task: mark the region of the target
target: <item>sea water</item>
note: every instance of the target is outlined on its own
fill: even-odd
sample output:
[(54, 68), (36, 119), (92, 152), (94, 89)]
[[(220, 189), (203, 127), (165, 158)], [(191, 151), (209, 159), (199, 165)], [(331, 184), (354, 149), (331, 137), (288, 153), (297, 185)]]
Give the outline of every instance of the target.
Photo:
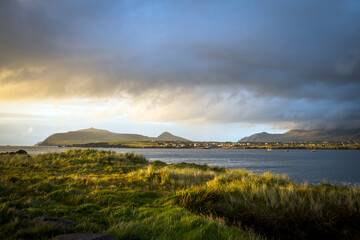
[[(325, 179), (331, 183), (353, 185), (360, 185), (360, 150), (317, 150), (315, 153), (310, 150), (291, 150), (287, 151), (274, 149), (273, 151), (248, 149), (159, 149), (149, 148), (145, 149), (133, 148), (103, 148), (103, 150), (109, 150), (120, 153), (131, 152), (144, 155), (149, 161), (159, 160), (168, 163), (178, 163), (182, 162), (202, 164), (206, 164), (213, 166), (225, 167), (229, 169), (237, 169), (242, 168), (257, 173), (261, 173), (269, 171), (278, 174), (286, 174), (295, 181), (300, 183), (307, 182), (310, 184), (319, 184)], [(0, 146), (0, 152), (14, 151), (23, 149), (32, 155), (41, 153), (65, 151), (70, 148), (52, 147), (9, 146)]]

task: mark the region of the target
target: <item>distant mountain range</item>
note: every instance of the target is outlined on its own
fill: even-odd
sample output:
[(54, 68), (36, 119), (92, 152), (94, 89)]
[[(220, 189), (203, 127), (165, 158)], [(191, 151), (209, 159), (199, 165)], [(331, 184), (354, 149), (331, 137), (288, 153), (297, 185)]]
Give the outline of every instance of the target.
[(328, 141), (332, 141), (336, 142), (345, 141), (360, 141), (360, 129), (334, 129), (332, 130), (291, 130), (282, 134), (270, 134), (266, 132), (259, 133), (251, 135), (252, 136), (242, 138), (239, 142), (305, 142)]
[(47, 138), (42, 142), (37, 145), (42, 146), (57, 146), (79, 144), (83, 144), (103, 142), (118, 142), (141, 141), (150, 141), (154, 140), (165, 141), (188, 141), (190, 140), (173, 135), (167, 131), (163, 133), (157, 137), (150, 137), (137, 134), (125, 134), (115, 133), (105, 130), (90, 128), (76, 131), (72, 131), (65, 133), (56, 133), (52, 135)]

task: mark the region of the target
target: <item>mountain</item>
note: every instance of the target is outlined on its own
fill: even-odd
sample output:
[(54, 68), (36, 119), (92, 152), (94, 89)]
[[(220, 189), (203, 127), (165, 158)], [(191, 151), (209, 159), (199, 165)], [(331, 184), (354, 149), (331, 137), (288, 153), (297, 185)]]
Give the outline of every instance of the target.
[(105, 130), (92, 128), (75, 131), (70, 131), (66, 133), (56, 133), (50, 136), (38, 145), (41, 146), (56, 146), (65, 145), (82, 144), (104, 142), (116, 142), (139, 141), (149, 141), (153, 140), (166, 141), (188, 141), (186, 139), (172, 135), (171, 133), (165, 132), (158, 137), (157, 138), (145, 136), (137, 134), (123, 134), (115, 133)]
[(291, 130), (282, 134), (271, 134), (264, 132), (251, 135), (252, 136), (242, 138), (239, 142), (305, 142), (328, 141), (360, 141), (360, 129), (333, 129), (331, 130)]
[(168, 132), (165, 132), (163, 133), (156, 138), (156, 140), (163, 141), (187, 141), (189, 140), (173, 135), (172, 134)]

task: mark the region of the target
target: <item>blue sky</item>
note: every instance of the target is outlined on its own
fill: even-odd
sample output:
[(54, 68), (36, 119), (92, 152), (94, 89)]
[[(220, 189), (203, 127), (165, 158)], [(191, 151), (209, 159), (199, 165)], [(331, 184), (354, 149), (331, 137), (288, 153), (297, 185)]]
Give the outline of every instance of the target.
[(5, 0), (0, 2), (0, 144), (34, 144), (55, 132), (94, 127), (120, 132), (138, 133), (155, 137), (165, 130), (193, 140), (236, 141), (245, 136), (259, 131), (282, 132), (291, 129), (346, 128), (360, 127), (360, 5), (358, 1), (299, 1), (86, 1)]

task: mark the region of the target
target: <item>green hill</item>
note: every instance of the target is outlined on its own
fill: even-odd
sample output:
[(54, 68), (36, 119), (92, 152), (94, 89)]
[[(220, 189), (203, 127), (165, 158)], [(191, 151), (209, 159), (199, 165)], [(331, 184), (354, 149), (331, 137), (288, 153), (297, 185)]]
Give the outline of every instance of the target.
[(50, 136), (43, 141), (39, 146), (58, 146), (65, 145), (82, 144), (104, 142), (112, 142), (145, 141), (157, 140), (162, 141), (188, 141), (186, 139), (172, 135), (171, 133), (166, 132), (162, 134), (158, 137), (150, 137), (137, 134), (125, 134), (115, 133), (105, 130), (91, 128), (75, 131), (70, 131), (66, 133), (56, 133)]
[(187, 141), (189, 140), (173, 135), (172, 134), (168, 132), (165, 132), (163, 133), (156, 138), (156, 140), (163, 141)]
[(238, 142), (305, 142), (328, 141), (338, 142), (345, 141), (360, 141), (360, 129), (333, 129), (331, 130), (292, 130), (282, 134), (270, 134), (265, 132), (254, 134), (248, 137), (243, 138)]

